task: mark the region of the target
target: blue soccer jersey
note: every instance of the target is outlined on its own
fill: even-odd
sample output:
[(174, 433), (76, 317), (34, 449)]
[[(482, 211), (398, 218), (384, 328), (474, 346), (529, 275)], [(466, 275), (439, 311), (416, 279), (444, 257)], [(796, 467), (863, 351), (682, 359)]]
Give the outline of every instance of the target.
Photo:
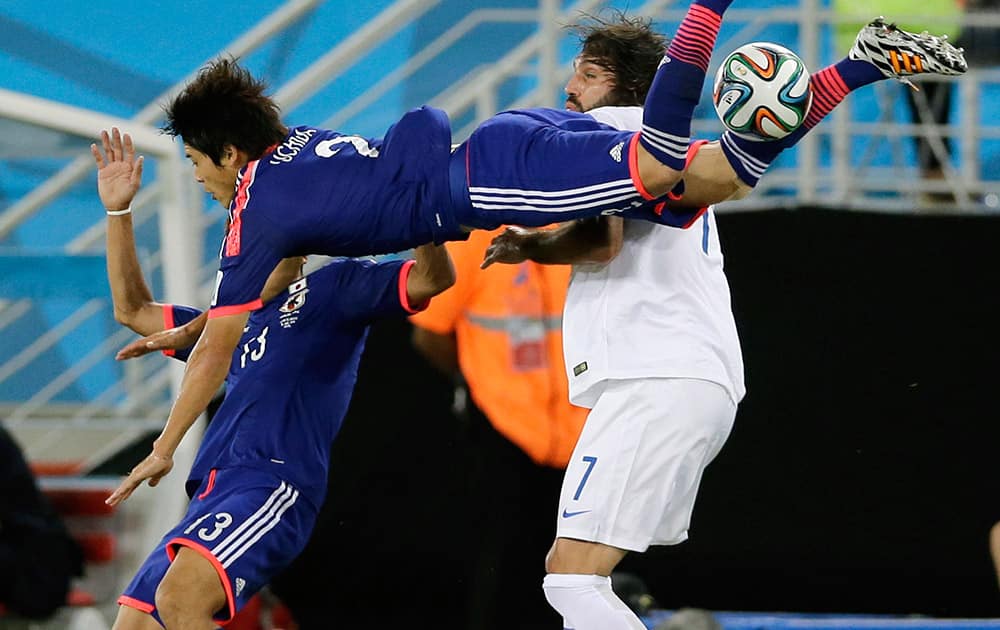
[[(153, 551), (117, 601), (157, 617), (154, 594), (178, 549), (185, 546), (206, 557), (216, 568), (227, 595), (227, 605), (215, 614), (222, 623), (231, 618), (253, 595), (301, 552), (311, 533), (326, 491), (330, 450), (348, 408), (370, 323), (378, 317), (413, 314), (419, 308), (409, 304), (405, 283), (414, 261), (381, 262), (344, 259), (335, 261), (292, 284), (288, 290), (252, 313), (232, 360), (223, 401), (204, 434), (185, 486), (191, 499), (186, 514)], [(180, 325), (198, 316), (198, 310), (170, 305), (164, 311), (165, 325)], [(187, 351), (174, 355), (183, 360)]]
[[(391, 261), (376, 263), (369, 260), (342, 259), (331, 263), (292, 284), (287, 291), (251, 314), (243, 335), (233, 355), (226, 383), (226, 396), (207, 429), (188, 478), (189, 493), (206, 478), (212, 468), (243, 467), (266, 470), (294, 484), (308, 500), (319, 506), (324, 497), (330, 446), (339, 429), (350, 400), (369, 324), (378, 317), (412, 314), (416, 309), (406, 301), (406, 278), (414, 261)], [(172, 307), (174, 324), (181, 324), (199, 314), (194, 309)]]
[(295, 255), (319, 254), (349, 256), (397, 252), (425, 243), (461, 239), (464, 233), (452, 217), (448, 179), (451, 136), (447, 116), (440, 110), (421, 108), (404, 115), (381, 139), (369, 139), (306, 127), (293, 128), (284, 142), (241, 170), (230, 212), (230, 224), (220, 252), (221, 262), (211, 316), (251, 310), (259, 305), (258, 297), (268, 276), (282, 258)]

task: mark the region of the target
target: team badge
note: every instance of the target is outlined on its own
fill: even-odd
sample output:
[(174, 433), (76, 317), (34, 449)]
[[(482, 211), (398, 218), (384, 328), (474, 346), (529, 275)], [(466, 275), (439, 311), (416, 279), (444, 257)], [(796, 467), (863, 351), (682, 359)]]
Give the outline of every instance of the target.
[(306, 278), (303, 277), (290, 285), (288, 289), (288, 297), (279, 309), (279, 321), (282, 328), (289, 328), (297, 322), (299, 315), (299, 311), (305, 306), (308, 290)]

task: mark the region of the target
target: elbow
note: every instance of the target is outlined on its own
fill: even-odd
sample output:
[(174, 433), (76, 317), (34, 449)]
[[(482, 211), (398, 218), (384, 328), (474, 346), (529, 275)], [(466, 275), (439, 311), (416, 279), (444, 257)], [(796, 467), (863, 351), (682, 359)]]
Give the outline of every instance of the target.
[(417, 248), (415, 262), (406, 280), (406, 287), (408, 296), (412, 304), (420, 304), (445, 291), (456, 283), (457, 275), (453, 262), (446, 249), (443, 245), (426, 244)]
[(443, 246), (438, 246), (437, 253), (439, 257), (433, 265), (428, 265), (425, 270), (426, 284), (429, 295), (428, 297), (432, 297), (439, 294), (452, 287), (457, 282), (457, 274), (452, 260)]
[(753, 190), (753, 188), (740, 180), (735, 181), (735, 191), (725, 200), (739, 200), (748, 196)]
[(425, 278), (412, 293), (411, 297), (415, 298), (414, 302), (422, 303), (442, 293), (453, 286), (457, 279), (454, 269), (449, 268), (448, 272), (441, 272)]
[(129, 309), (115, 305), (113, 308), (113, 314), (114, 318), (117, 323), (130, 329), (135, 330), (136, 323), (139, 310), (134, 308)]
[(589, 262), (604, 265), (608, 264), (617, 257), (621, 249), (621, 242), (615, 243), (609, 242), (593, 248), (588, 254)]
[(442, 270), (441, 274), (436, 280), (435, 289), (437, 294), (441, 293), (455, 285), (458, 277), (453, 265), (449, 262), (446, 269)]
[(131, 319), (130, 314), (126, 311), (125, 311), (116, 307), (113, 310), (113, 315), (116, 322), (121, 325), (128, 327), (130, 323)]
[(591, 236), (591, 244), (588, 254), (588, 262), (600, 264), (608, 264), (618, 256), (623, 246), (624, 240), (624, 221), (618, 217), (602, 217), (596, 225), (596, 229)]

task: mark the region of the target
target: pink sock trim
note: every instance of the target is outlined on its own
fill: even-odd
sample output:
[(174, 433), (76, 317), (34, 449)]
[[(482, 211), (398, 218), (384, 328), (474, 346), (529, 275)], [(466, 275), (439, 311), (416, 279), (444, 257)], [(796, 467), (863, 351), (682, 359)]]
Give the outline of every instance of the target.
[(671, 42), (666, 54), (673, 59), (694, 65), (706, 72), (722, 21), (721, 16), (700, 5), (692, 5)]
[(808, 128), (812, 128), (817, 124), (844, 99), (850, 91), (840, 74), (834, 66), (830, 66), (810, 76), (810, 84), (813, 94), (813, 101), (804, 124)]

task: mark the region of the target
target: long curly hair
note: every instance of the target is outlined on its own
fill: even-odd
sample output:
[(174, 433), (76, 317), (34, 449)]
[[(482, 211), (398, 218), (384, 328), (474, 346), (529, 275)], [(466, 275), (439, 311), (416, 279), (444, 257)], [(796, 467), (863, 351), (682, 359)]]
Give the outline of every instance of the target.
[(581, 21), (565, 27), (577, 35), (581, 44), (579, 59), (591, 62), (604, 68), (615, 76), (615, 85), (612, 95), (616, 105), (642, 105), (650, 88), (653, 77), (667, 48), (668, 38), (652, 29), (652, 19), (625, 15), (623, 11), (613, 10), (610, 18), (606, 19), (599, 16), (584, 13)]

